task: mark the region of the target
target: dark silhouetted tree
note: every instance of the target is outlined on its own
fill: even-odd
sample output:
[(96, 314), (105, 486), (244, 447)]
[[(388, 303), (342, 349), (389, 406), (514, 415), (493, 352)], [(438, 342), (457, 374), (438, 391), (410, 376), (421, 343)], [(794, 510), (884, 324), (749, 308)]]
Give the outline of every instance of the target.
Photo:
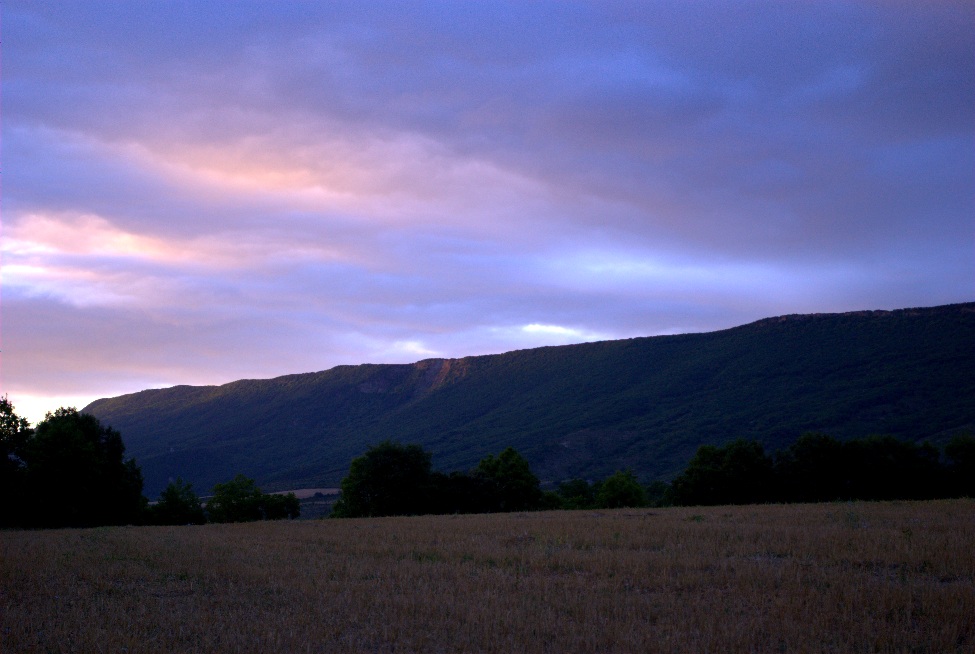
[(331, 513), (336, 517), (354, 517), (408, 515), (428, 513), (434, 510), (433, 481), (431, 470), (431, 455), (417, 445), (403, 445), (386, 441), (369, 448), (362, 456), (353, 459), (348, 476), (341, 483), (342, 494)]
[(947, 467), (952, 495), (968, 497), (975, 497), (975, 438), (968, 434), (954, 436), (945, 448), (945, 454), (947, 461)]
[(671, 484), (661, 480), (655, 480), (646, 486), (646, 490), (648, 501), (648, 506), (658, 507), (669, 506), (673, 504)]
[(4, 396), (0, 401), (0, 526), (15, 526), (23, 524), (26, 493), (26, 470), (23, 458), (25, 446), (33, 433), (27, 420), (18, 416), (8, 398)]
[(432, 485), (432, 493), (429, 509), (430, 513), (441, 514), (464, 514), (485, 512), (490, 510), (490, 503), (489, 490), (485, 483), (469, 474), (455, 471), (448, 474), (437, 472), (432, 473), (431, 477)]
[(23, 459), (27, 469), (27, 493), (31, 501), (29, 521), (32, 525), (50, 527), (80, 527), (139, 523), (143, 518), (147, 500), (142, 495), (143, 479), (139, 468), (133, 459), (124, 459), (124, 446), (119, 432), (102, 424), (92, 415), (80, 413), (75, 408), (60, 408), (40, 422), (23, 449)]
[(706, 445), (699, 448), (685, 470), (673, 481), (672, 490), (675, 503), (685, 505), (747, 504), (770, 501), (775, 494), (772, 460), (765, 454), (761, 444), (753, 441), (738, 440), (722, 447)]
[(809, 433), (803, 435), (788, 448), (777, 453), (775, 459), (775, 470), (779, 485), (779, 496), (783, 501), (794, 502), (817, 502), (843, 499), (848, 488), (847, 477), (849, 467), (845, 460), (844, 446), (842, 442), (827, 435), (818, 433)]
[(534, 510), (543, 506), (543, 497), (539, 480), (531, 470), (529, 463), (514, 448), (508, 447), (497, 456), (490, 455), (482, 460), (474, 471), (473, 477), (484, 485), (489, 505), (486, 510), (490, 512), (504, 512)]
[(944, 491), (939, 451), (928, 443), (920, 445), (888, 436), (875, 436), (843, 443), (843, 464), (846, 469), (846, 486), (844, 499), (881, 500), (910, 499), (927, 499), (942, 495)]
[(256, 521), (262, 518), (259, 507), (260, 498), (262, 494), (255, 481), (239, 473), (231, 480), (227, 482), (216, 484), (213, 489), (213, 495), (206, 504), (206, 512), (210, 521), (219, 523)]
[(279, 493), (268, 494), (264, 494), (261, 508), (263, 515), (263, 519), (268, 520), (293, 519), (298, 518), (300, 514), (300, 502), (293, 492), (283, 494)]
[(590, 509), (596, 506), (595, 490), (594, 486), (587, 481), (582, 479), (572, 479), (572, 480), (561, 482), (558, 486), (557, 492), (561, 496), (564, 508), (569, 509)]
[(167, 525), (202, 524), (206, 522), (206, 516), (202, 507), (200, 499), (193, 490), (191, 484), (183, 482), (181, 478), (169, 484), (162, 492), (157, 503), (150, 507), (149, 520), (152, 524)]
[(634, 473), (629, 470), (624, 471), (618, 471), (603, 481), (599, 488), (595, 498), (598, 508), (616, 508), (645, 506), (647, 502), (646, 492), (644, 488), (638, 481)]
[(245, 522), (261, 520), (270, 520), (299, 517), (300, 504), (294, 494), (281, 495), (265, 494), (257, 486), (255, 481), (239, 473), (233, 480), (214, 486), (213, 497), (207, 502), (206, 511), (210, 521), (222, 523), (229, 522)]

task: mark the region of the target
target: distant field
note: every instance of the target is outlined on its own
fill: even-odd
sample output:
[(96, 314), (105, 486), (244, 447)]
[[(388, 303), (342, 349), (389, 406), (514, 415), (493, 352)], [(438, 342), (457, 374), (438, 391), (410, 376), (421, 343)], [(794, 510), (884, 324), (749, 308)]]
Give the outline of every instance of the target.
[(655, 509), (290, 522), (0, 533), (0, 652), (975, 652), (975, 500), (956, 501)]
[(340, 488), (305, 488), (303, 489), (288, 490), (282, 491), (277, 491), (276, 494), (281, 494), (292, 493), (300, 500), (304, 500), (309, 499), (317, 495), (324, 496), (337, 496), (340, 492)]

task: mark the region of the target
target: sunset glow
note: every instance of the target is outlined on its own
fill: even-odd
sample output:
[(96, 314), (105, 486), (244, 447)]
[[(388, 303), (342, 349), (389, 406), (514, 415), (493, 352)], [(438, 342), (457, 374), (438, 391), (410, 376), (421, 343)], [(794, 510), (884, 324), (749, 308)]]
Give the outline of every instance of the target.
[(13, 1), (3, 4), (2, 391), (33, 420), (63, 404), (174, 384), (209, 384), (325, 369), (340, 364), (403, 362), (594, 340), (720, 329), (773, 315), (938, 305), (975, 299), (975, 10), (970, 2), (905, 3), (415, 3), (197, 2), (189, 4)]

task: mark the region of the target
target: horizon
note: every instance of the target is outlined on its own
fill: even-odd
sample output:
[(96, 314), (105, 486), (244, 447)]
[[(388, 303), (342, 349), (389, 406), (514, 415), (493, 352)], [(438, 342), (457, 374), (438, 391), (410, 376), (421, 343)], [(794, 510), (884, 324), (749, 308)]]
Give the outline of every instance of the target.
[(148, 389), (269, 378), (348, 365), (466, 357), (553, 345), (721, 330), (783, 315), (917, 308), (971, 302), (975, 295), (975, 6), (963, 1), (913, 7), (854, 2), (802, 6), (773, 3), (548, 3), (408, 4), (199, 2), (190, 4), (39, 3), (14, 1), (3, 6), (3, 288), (0, 390), (34, 424), (48, 411)]
[[(338, 364), (327, 369), (286, 373), (269, 378), (237, 379), (220, 383), (187, 385), (192, 387), (215, 388), (240, 381), (269, 380), (290, 376), (322, 373), (344, 366), (401, 365), (411, 365), (432, 360), (453, 361), (482, 356), (497, 356), (532, 349), (547, 347), (558, 347), (623, 340), (706, 334), (744, 327), (766, 321), (792, 317), (854, 315), (865, 313), (891, 313), (901, 311), (911, 311), (942, 308), (966, 304), (975, 304), (975, 300), (972, 301), (923, 307), (905, 307), (888, 310), (879, 310), (867, 309), (833, 313), (787, 314), (766, 317), (730, 327), (700, 332), (686, 332), (627, 337), (622, 339), (609, 339), (609, 341), (586, 341), (561, 345), (544, 345), (503, 351), (453, 357), (434, 357), (393, 364), (385, 364), (366, 361), (352, 364)], [(166, 389), (184, 385), (178, 385), (141, 389), (113, 397), (136, 394), (145, 391)], [(98, 400), (110, 398), (93, 398), (81, 405), (73, 406), (79, 410)]]

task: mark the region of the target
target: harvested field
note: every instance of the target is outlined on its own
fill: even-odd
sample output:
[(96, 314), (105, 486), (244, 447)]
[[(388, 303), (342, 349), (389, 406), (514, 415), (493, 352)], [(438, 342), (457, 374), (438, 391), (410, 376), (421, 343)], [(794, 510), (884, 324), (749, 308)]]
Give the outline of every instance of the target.
[(966, 652), (975, 652), (975, 500), (659, 509), (260, 523), (190, 527), (139, 527), (0, 533), (0, 652)]

